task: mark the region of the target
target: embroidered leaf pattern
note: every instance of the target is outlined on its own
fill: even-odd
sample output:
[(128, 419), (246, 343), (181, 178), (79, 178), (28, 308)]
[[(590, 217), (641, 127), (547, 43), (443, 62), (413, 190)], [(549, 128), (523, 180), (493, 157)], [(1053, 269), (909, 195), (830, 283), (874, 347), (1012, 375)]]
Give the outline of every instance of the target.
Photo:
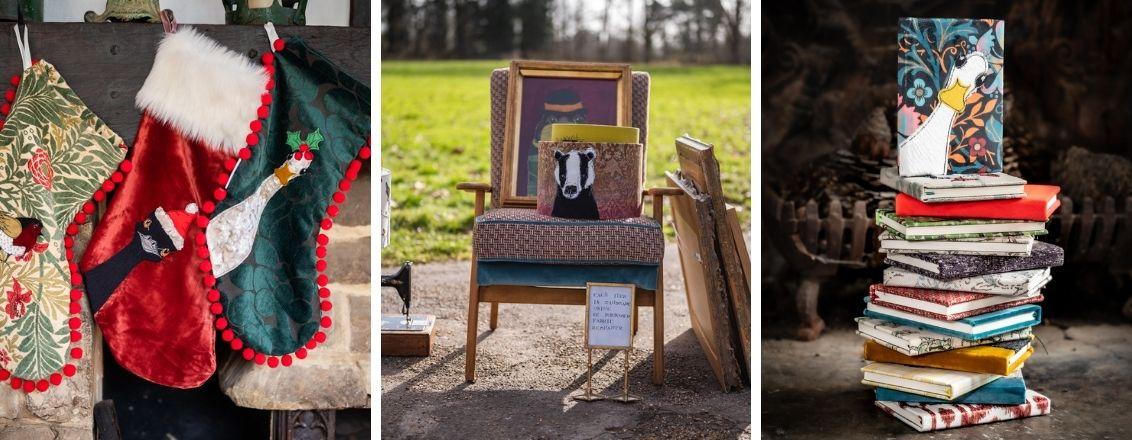
[[(44, 227), (39, 242), (48, 244), (41, 252), (33, 252), (27, 260), (11, 258), (0, 264), (0, 290), (9, 290), (15, 280), (34, 294), (24, 316), (11, 320), (6, 314), (0, 318), (0, 347), (7, 347), (14, 375), (23, 379), (37, 380), (46, 378), (62, 366), (69, 341), (70, 276), (62, 242), (66, 228), (81, 207), (111, 174), (125, 155), (122, 139), (114, 133), (86, 107), (50, 64), (41, 61), (24, 71), (9, 115), (0, 133), (0, 212), (40, 220)], [(50, 187), (37, 183), (28, 164), (41, 149), (39, 168), (50, 167), (53, 174)]]
[(57, 336), (68, 331), (66, 327), (59, 328), (46, 314), (42, 312), (37, 303), (28, 304), (28, 313), (24, 318), (18, 321), (18, 329), (17, 333), (20, 338), (17, 348), (24, 356), (19, 360), (14, 373), (17, 377), (28, 378), (42, 378), (42, 372), (53, 372), (62, 367), (63, 356), (62, 352), (63, 343)]

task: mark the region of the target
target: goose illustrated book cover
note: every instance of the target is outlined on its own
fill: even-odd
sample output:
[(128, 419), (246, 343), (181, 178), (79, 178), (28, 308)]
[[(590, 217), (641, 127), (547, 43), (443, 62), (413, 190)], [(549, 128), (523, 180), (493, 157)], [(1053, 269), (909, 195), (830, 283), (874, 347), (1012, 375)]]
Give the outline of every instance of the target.
[(898, 87), (897, 116), (900, 176), (997, 173), (1002, 171), (1002, 149), (1004, 106), (1004, 83), (1003, 64), (1005, 23), (998, 19), (901, 18), (899, 23), (897, 83)]

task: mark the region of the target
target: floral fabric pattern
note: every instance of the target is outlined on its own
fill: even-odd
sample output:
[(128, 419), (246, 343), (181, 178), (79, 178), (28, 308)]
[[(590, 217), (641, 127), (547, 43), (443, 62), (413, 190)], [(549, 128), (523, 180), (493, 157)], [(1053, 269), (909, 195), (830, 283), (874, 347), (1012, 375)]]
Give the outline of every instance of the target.
[(35, 245), (23, 255), (0, 262), (0, 300), (4, 313), (0, 313), (0, 348), (5, 352), (0, 361), (13, 376), (27, 380), (41, 380), (58, 371), (66, 361), (65, 351), (70, 343), (70, 273), (63, 243), (66, 228), (84, 203), (111, 174), (125, 155), (123, 140), (90, 111), (69, 87), (52, 65), (39, 61), (23, 72), (9, 116), (0, 132), (0, 211), (13, 216), (35, 219), (42, 223), (42, 232)]
[(990, 71), (977, 88), (966, 100), (966, 108), (956, 117), (951, 129), (948, 145), (948, 173), (963, 174), (1000, 172), (1002, 168), (1002, 155), (1004, 77), (1003, 68), (1004, 42), (1004, 22), (999, 20), (971, 19), (901, 18), (898, 38), (897, 107), (898, 145), (914, 133), (940, 103), (940, 92), (945, 88), (950, 73), (966, 55), (976, 52), (983, 54), (990, 66)]

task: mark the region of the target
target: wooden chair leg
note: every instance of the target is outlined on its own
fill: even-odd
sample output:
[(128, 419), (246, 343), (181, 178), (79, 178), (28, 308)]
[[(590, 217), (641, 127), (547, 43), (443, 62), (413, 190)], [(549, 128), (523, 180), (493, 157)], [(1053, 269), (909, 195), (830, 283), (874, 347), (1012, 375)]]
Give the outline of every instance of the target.
[(632, 328), (632, 332), (634, 336), (638, 333), (639, 315), (639, 306), (634, 306), (633, 311), (633, 318), (632, 320), (633, 324)]
[(497, 327), (498, 320), (499, 304), (498, 302), (492, 302), (490, 310), (490, 317), (489, 328), (494, 331)]
[(475, 381), (475, 372), (476, 350), (478, 331), (478, 308), (479, 304), (478, 295), (478, 285), (476, 272), (477, 268), (474, 259), (471, 264), (471, 268), (469, 292), (469, 297), (466, 352), (465, 377), (467, 382), (471, 383)]
[(654, 356), (653, 375), (652, 382), (657, 385), (663, 385), (664, 377), (664, 345), (665, 341), (664, 334), (664, 291), (663, 264), (658, 268), (657, 281), (655, 292), (654, 319)]

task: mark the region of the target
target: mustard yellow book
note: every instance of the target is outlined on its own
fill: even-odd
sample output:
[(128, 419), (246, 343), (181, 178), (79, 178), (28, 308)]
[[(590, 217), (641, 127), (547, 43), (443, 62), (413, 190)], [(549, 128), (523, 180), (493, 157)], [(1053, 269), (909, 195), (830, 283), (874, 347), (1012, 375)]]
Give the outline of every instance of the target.
[(1029, 338), (1020, 340), (1009, 341), (988, 345), (963, 348), (927, 354), (913, 357), (905, 355), (871, 340), (866, 341), (864, 347), (864, 359), (871, 361), (968, 372), (1001, 375), (1010, 375), (1022, 365), (1034, 353)]
[(584, 124), (551, 124), (551, 141), (580, 142), (619, 143), (639, 143), (639, 131), (636, 127)]

